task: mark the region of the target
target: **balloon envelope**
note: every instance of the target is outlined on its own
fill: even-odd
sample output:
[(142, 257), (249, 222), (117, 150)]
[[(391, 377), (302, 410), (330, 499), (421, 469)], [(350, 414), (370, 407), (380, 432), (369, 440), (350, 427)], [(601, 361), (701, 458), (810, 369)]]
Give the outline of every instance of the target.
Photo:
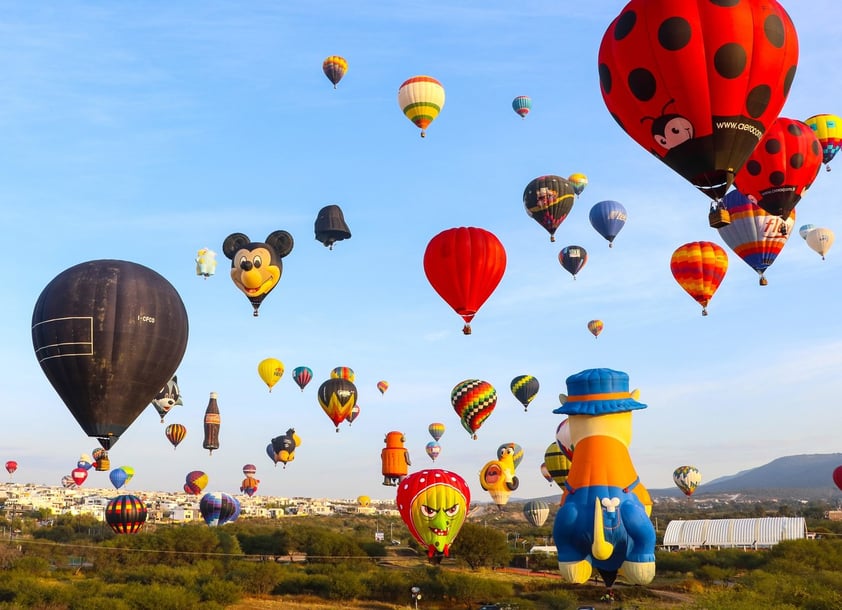
[(491, 232), (475, 227), (459, 227), (443, 231), (432, 238), (426, 247), (423, 263), (426, 276), (435, 290), (465, 321), (464, 334), (471, 333), (470, 322), (501, 281), (506, 267), (506, 252), (498, 238)]
[(186, 436), (187, 430), (185, 426), (181, 424), (169, 424), (165, 430), (165, 436), (173, 446), (175, 448), (179, 445)]
[(14, 460), (10, 460), (5, 463), (5, 467), (7, 471), (10, 475), (14, 474), (18, 467), (18, 463)]
[(571, 211), (575, 201), (576, 187), (568, 180), (556, 175), (544, 175), (531, 180), (524, 189), (522, 198), (527, 214), (549, 233), (551, 242), (555, 241), (555, 232)]
[(298, 366), (293, 371), (293, 379), (300, 388), (303, 391), (307, 384), (312, 380), (313, 374), (312, 370), (308, 367), (304, 366)]
[(464, 429), (476, 440), (476, 432), (479, 428), (491, 414), (496, 406), (497, 400), (497, 394), (495, 388), (488, 382), (476, 379), (470, 379), (461, 382), (454, 387), (451, 393), (451, 402), (454, 409), (459, 416)]
[(702, 315), (707, 315), (706, 308), (714, 294), (723, 280), (728, 267), (728, 260), (727, 255), (721, 247), (712, 242), (703, 241), (701, 242), (691, 242), (683, 245), (676, 249), (671, 258), (670, 267), (674, 278), (687, 293), (702, 306)]
[(605, 31), (598, 53), (598, 69), (603, 100), (617, 123), (630, 137), (714, 201), (726, 194), (738, 171), (782, 109), (795, 75), (798, 58), (798, 42), (795, 27), (785, 10), (775, 1), (713, 2), (709, 0), (656, 1), (631, 0)]
[(523, 118), (530, 112), (532, 105), (532, 99), (528, 96), (522, 95), (514, 98), (512, 102), (512, 107), (515, 112)]
[(257, 369), (260, 377), (268, 387), (270, 392), (275, 384), (280, 380), (284, 373), (284, 366), (282, 362), (275, 358), (266, 358), (259, 363)]
[(179, 295), (168, 281), (152, 270), (134, 263), (115, 260), (98, 260), (80, 264), (63, 271), (46, 286), (36, 302), (32, 318), (32, 342), (41, 368), (87, 436), (96, 437), (104, 448), (110, 448), (173, 375), (185, 352), (188, 333), (187, 313)]
[(445, 425), (443, 423), (435, 422), (428, 425), (428, 432), (434, 439), (436, 441), (440, 440), (444, 433), (446, 429)]
[(837, 487), (842, 491), (842, 466), (837, 466), (839, 467), (835, 468), (832, 474), (832, 478)]
[(589, 220), (594, 229), (609, 242), (609, 247), (613, 246), (613, 241), (624, 225), (627, 219), (627, 212), (623, 205), (616, 201), (610, 200), (606, 200), (597, 203), (591, 209), (589, 213)]
[(118, 534), (132, 534), (136, 533), (141, 529), (147, 518), (147, 510), (145, 504), (139, 497), (132, 495), (121, 495), (108, 502), (105, 513), (106, 521), (113, 531)]
[(825, 228), (818, 227), (809, 231), (805, 238), (807, 245), (821, 256), (823, 260), (833, 244), (835, 237), (832, 230)]
[(529, 523), (536, 527), (541, 527), (546, 521), (549, 515), (550, 508), (546, 501), (538, 500), (532, 500), (525, 503), (523, 509), (523, 513)]
[(323, 62), (322, 68), (324, 73), (334, 86), (335, 89), (336, 86), (346, 73), (348, 68), (348, 62), (342, 57), (337, 55), (333, 55), (326, 58)]
[(583, 247), (574, 245), (563, 247), (558, 256), (558, 259), (563, 268), (566, 270), (575, 278), (577, 274), (585, 265), (587, 261), (587, 252)]
[(435, 441), (431, 441), (426, 444), (425, 450), (428, 455), (434, 462), (441, 452), (441, 446)]
[(842, 145), (842, 118), (836, 115), (828, 114), (819, 114), (806, 119), (805, 122), (815, 133), (822, 147), (823, 158), (822, 159), (823, 163), (827, 165), (827, 170), (830, 171), (829, 164), (839, 150)]
[(336, 431), (339, 432), (339, 426), (348, 416), (356, 403), (357, 395), (357, 390), (355, 385), (347, 379), (341, 378), (333, 378), (323, 382), (318, 391), (318, 400), (320, 405), (336, 427)]
[(698, 469), (693, 466), (679, 466), (673, 473), (673, 480), (676, 485), (683, 493), (689, 497), (694, 493), (697, 487), (701, 482), (701, 475)]
[(127, 481), (129, 477), (127, 472), (122, 468), (118, 468), (113, 470), (109, 473), (109, 478), (112, 484), (116, 489), (120, 489)]
[(200, 512), (207, 525), (214, 527), (235, 520), (239, 514), (240, 507), (238, 501), (232, 496), (226, 493), (220, 492), (206, 493), (200, 500)]
[(510, 387), (512, 393), (522, 405), (525, 412), (539, 390), (540, 386), (538, 381), (534, 376), (528, 375), (520, 375), (511, 380)]
[(398, 93), (398, 103), (406, 117), (421, 129), (421, 137), (426, 137), (426, 129), (429, 125), (439, 114), (445, 103), (445, 90), (439, 81), (432, 77), (424, 75), (420, 75), (409, 78), (401, 84)]
[(587, 326), (588, 330), (592, 333), (596, 339), (602, 331), (604, 327), (604, 323), (600, 320), (595, 319), (588, 321)]
[(200, 494), (208, 483), (208, 474), (197, 470), (189, 472), (186, 476), (184, 488), (185, 492), (192, 495), (196, 495)]

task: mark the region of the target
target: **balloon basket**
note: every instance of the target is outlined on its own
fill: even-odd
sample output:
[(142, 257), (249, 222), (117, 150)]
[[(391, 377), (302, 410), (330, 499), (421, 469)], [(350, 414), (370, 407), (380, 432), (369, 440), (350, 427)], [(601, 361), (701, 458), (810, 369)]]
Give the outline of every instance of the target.
[(715, 208), (709, 214), (709, 225), (713, 228), (721, 228), (730, 224), (730, 214), (727, 209), (721, 208)]

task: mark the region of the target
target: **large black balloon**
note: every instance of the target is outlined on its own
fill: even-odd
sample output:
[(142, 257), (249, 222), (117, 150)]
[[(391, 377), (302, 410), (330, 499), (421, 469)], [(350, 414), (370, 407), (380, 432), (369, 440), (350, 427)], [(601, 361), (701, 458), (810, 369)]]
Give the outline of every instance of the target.
[(32, 338), (36, 356), (46, 376), (86, 434), (97, 439), (105, 449), (109, 449), (174, 374), (185, 352), (188, 334), (188, 321), (185, 307), (175, 288), (158, 273), (138, 264), (119, 260), (98, 260), (79, 264), (62, 272), (47, 285), (36, 302), (32, 319)]

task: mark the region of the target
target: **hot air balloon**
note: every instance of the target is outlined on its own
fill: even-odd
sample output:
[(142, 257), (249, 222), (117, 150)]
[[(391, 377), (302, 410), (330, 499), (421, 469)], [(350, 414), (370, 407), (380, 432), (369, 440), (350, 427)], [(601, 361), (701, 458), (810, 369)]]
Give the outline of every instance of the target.
[(421, 75), (406, 80), (400, 87), (398, 93), (398, 102), (401, 109), (407, 118), (420, 128), (422, 138), (426, 136), (426, 129), (429, 125), (439, 114), (445, 103), (445, 90), (439, 81), (432, 77)]
[(246, 476), (254, 476), (256, 473), (256, 467), (254, 464), (248, 463), (243, 466), (242, 471), (245, 477)]
[(842, 119), (838, 116), (830, 114), (819, 114), (806, 119), (805, 123), (814, 131), (822, 147), (823, 159), (827, 171), (831, 170), (829, 163), (834, 157), (842, 145)]
[(272, 438), (270, 444), (273, 454), (273, 460), (276, 464), (280, 461), (285, 469), (287, 463), (295, 459), (295, 451), (301, 444), (301, 439), (294, 428), (290, 428), (282, 435)]
[(332, 83), (335, 89), (340, 80), (343, 78), (347, 71), (348, 67), (348, 63), (343, 57), (336, 55), (331, 55), (324, 60), (322, 66), (323, 71), (326, 76)]
[[(556, 428), (556, 443), (568, 460), (572, 460), (573, 456), (573, 447), (568, 418), (564, 418)], [(565, 395), (565, 400), (562, 404), (566, 401), (566, 395)]]
[(109, 474), (109, 478), (112, 484), (116, 489), (120, 489), (127, 481), (129, 477), (127, 472), (121, 467), (112, 470)]
[(821, 256), (823, 261), (825, 259), (825, 255), (830, 249), (834, 242), (835, 237), (832, 230), (825, 228), (818, 227), (813, 229), (808, 232), (805, 238), (807, 245)]
[(459, 416), (464, 429), (475, 439), (477, 438), (476, 432), (493, 411), (496, 406), (497, 396), (495, 388), (488, 382), (476, 379), (469, 379), (458, 383), (451, 392), (451, 403), (454, 409)]
[(133, 478), (135, 474), (135, 470), (133, 467), (126, 465), (119, 467), (126, 473), (127, 477), (125, 483), (126, 484), (130, 483)]
[(822, 160), (821, 146), (815, 133), (803, 122), (779, 116), (766, 132), (736, 177), (735, 183), (738, 190), (748, 196), (754, 197), (758, 205), (769, 213), (786, 220), (801, 198), (804, 191), (809, 188), (817, 176)]
[(223, 241), (223, 254), (232, 261), (230, 275), (233, 283), (248, 299), (252, 305), (254, 318), (258, 316), (258, 310), (266, 296), (276, 287), (281, 278), (283, 270), (283, 260), (292, 250), (295, 244), (292, 235), (286, 231), (278, 230), (268, 235), (265, 242), (252, 242), (249, 237), (242, 233), (232, 233)]
[(176, 375), (174, 375), (155, 396), (152, 400), (151, 403), (161, 418), (161, 423), (163, 423), (165, 415), (175, 406), (183, 405), (182, 399)]
[(465, 321), (463, 334), (471, 334), (470, 322), (498, 285), (506, 269), (506, 253), (501, 242), (494, 234), (481, 228), (469, 227), (459, 227), (443, 231), (431, 239), (426, 248), (423, 261), (426, 277), (435, 290)]
[(609, 247), (613, 247), (613, 242), (617, 235), (623, 227), (627, 219), (627, 212), (623, 205), (616, 201), (610, 200), (606, 200), (597, 203), (592, 207), (589, 213), (589, 221), (593, 228), (604, 238), (609, 242)]
[(443, 435), (446, 429), (445, 425), (443, 423), (433, 422), (428, 427), (428, 431), (435, 441), (439, 441)]
[(568, 176), (567, 180), (572, 184), (574, 192), (577, 197), (582, 193), (588, 184), (588, 179), (586, 175), (582, 173), (575, 173)]
[(550, 509), (549, 505), (545, 501), (539, 500), (532, 500), (525, 503), (523, 507), (523, 513), (529, 523), (536, 527), (541, 527), (546, 521), (549, 515)]
[(404, 479), (408, 472), (408, 468), (411, 464), (409, 453), (405, 446), (405, 437), (403, 433), (399, 431), (390, 431), (385, 436), (384, 442), (385, 446), (381, 451), (381, 471), (384, 478), (382, 484), (386, 486), (396, 486)]
[(530, 112), (532, 105), (532, 99), (528, 96), (522, 95), (514, 98), (512, 102), (512, 108), (517, 114), (523, 118)]
[(698, 469), (693, 466), (679, 466), (673, 473), (673, 480), (677, 487), (688, 497), (694, 493), (697, 487), (701, 482), (701, 475)]
[(72, 489), (77, 487), (76, 483), (71, 475), (66, 475), (61, 478), (61, 483), (64, 488)]
[(799, 229), (799, 234), (802, 238), (806, 240), (806, 236), (809, 231), (817, 227), (813, 224), (804, 224), (806, 225), (802, 225)]
[(776, 0), (751, 0), (740, 2), (712, 2), (704, 0), (667, 1), (631, 0), (605, 31), (598, 54), (599, 75), (603, 99), (614, 119), (630, 137), (713, 200), (721, 199), (767, 128), (781, 112), (797, 68), (798, 46), (796, 31), (787, 13)]
[(86, 469), (77, 467), (71, 471), (70, 475), (77, 486), (80, 486), (84, 483), (88, 476), (88, 472)]
[(531, 217), (549, 233), (551, 242), (555, 241), (555, 232), (571, 211), (575, 200), (576, 194), (574, 185), (566, 179), (556, 175), (544, 175), (531, 180), (523, 190), (523, 203), (527, 213)]
[(304, 366), (298, 366), (293, 371), (293, 379), (300, 388), (302, 392), (306, 386), (312, 379), (313, 374), (311, 368)]
[(350, 380), (341, 378), (333, 378), (322, 383), (317, 393), (319, 404), (337, 428), (335, 432), (339, 432), (339, 426), (342, 422), (350, 413), (357, 399), (357, 390), (354, 384)]
[(217, 401), (217, 392), (211, 392), (204, 416), (204, 433), (203, 448), (208, 449), (211, 456), (214, 449), (219, 449), (220, 444), (219, 437), (219, 432), (221, 423), (221, 419)]
[(583, 247), (574, 245), (563, 247), (558, 256), (558, 259), (563, 268), (569, 272), (575, 280), (577, 274), (585, 265), (587, 261), (587, 252)]
[(284, 373), (284, 366), (282, 362), (275, 358), (266, 358), (259, 363), (257, 369), (260, 377), (268, 387), (270, 392), (271, 392), (274, 385), (280, 380)]
[(380, 391), (381, 395), (385, 394), (389, 387), (389, 383), (384, 380), (382, 380), (377, 382), (377, 389)]
[(323, 207), (319, 212), (315, 221), (314, 226), (315, 239), (331, 250), (335, 242), (351, 238), (351, 232), (344, 218), (344, 214), (340, 207), (334, 204)]
[(537, 379), (533, 376), (524, 374), (516, 377), (511, 381), (510, 386), (511, 392), (523, 406), (525, 411), (538, 392), (540, 387)]
[(672, 274), (681, 287), (695, 300), (702, 306), (702, 315), (707, 316), (706, 307), (724, 278), (728, 265), (727, 255), (723, 249), (713, 242), (702, 241), (687, 243), (676, 249), (671, 258), (670, 266)]
[(837, 466), (839, 467), (835, 468), (832, 474), (832, 478), (837, 487), (842, 491), (842, 466)]
[(545, 462), (540, 463), (540, 471), (543, 477), (552, 485), (554, 481), (552, 476)]
[(236, 520), (240, 509), (239, 502), (232, 496), (226, 493), (220, 492), (211, 492), (204, 495), (200, 501), (200, 512), (206, 524), (212, 527), (220, 526), (230, 521)]
[(208, 478), (207, 474), (201, 471), (196, 470), (190, 472), (186, 475), (184, 489), (185, 492), (192, 495), (199, 495), (208, 483)]
[(596, 339), (604, 328), (604, 324), (601, 320), (595, 319), (588, 321), (587, 326), (588, 330), (592, 333)]
[(12, 476), (16, 471), (18, 469), (18, 465), (17, 461), (10, 460), (5, 463), (5, 468), (10, 476), (10, 481)]
[(515, 471), (523, 456), (523, 449), (515, 443), (506, 443), (499, 446), (496, 455), (497, 459), (487, 462), (481, 470), (479, 476), (481, 487), (488, 492), (499, 509), (506, 505), (512, 492), (518, 488), (519, 481)]
[(437, 563), (449, 555), (450, 546), (458, 534), (465, 520), (471, 497), (469, 488), (462, 477), (455, 473), (440, 469), (428, 469), (409, 474), (398, 487), (396, 501), (399, 512), (411, 534), (418, 543), (427, 548), (430, 560)]
[(355, 375), (354, 370), (348, 367), (340, 366), (341, 367), (336, 367), (331, 371), (330, 376), (331, 379), (344, 379), (354, 383), (355, 379)]
[(105, 517), (106, 521), (113, 531), (118, 534), (132, 534), (136, 533), (141, 529), (147, 518), (147, 509), (144, 503), (139, 497), (127, 494), (118, 496), (110, 500), (106, 506)]
[(349, 426), (357, 419), (361, 412), (361, 408), (358, 404), (354, 404), (351, 410), (345, 418), (349, 425)]
[(99, 447), (93, 450), (91, 455), (94, 460), (94, 466), (96, 470), (102, 472), (110, 470), (110, 460), (107, 452), (103, 448)]
[(732, 190), (722, 199), (722, 205), (730, 214), (730, 224), (718, 228), (718, 232), (727, 245), (745, 262), (760, 275), (760, 286), (768, 284), (764, 272), (775, 260), (787, 241), (795, 221), (795, 210), (791, 212), (785, 223), (779, 216), (772, 215), (737, 190)]
[(175, 450), (178, 445), (186, 437), (187, 429), (183, 424), (169, 424), (165, 430), (165, 436), (173, 446)]
[(77, 467), (82, 468), (86, 470), (90, 470), (93, 465), (93, 459), (90, 455), (82, 453), (77, 461)]
[(565, 489), (564, 485), (567, 480), (572, 462), (563, 452), (555, 441), (546, 448), (544, 456), (544, 462), (553, 481), (557, 486), (563, 490)]
[(197, 251), (197, 256), (195, 260), (196, 266), (196, 275), (204, 278), (205, 279), (215, 274), (216, 264), (216, 253), (208, 248), (202, 248)]
[(426, 444), (425, 450), (428, 456), (431, 460), (435, 461), (441, 452), (441, 446), (435, 441), (431, 441)]
[(241, 483), (240, 491), (250, 497), (251, 497), (257, 492), (260, 481), (255, 478), (251, 476), (246, 476)]
[(357, 502), (360, 507), (366, 507), (370, 506), (371, 500), (369, 496), (363, 495), (361, 495), (357, 497)]
[(32, 316), (32, 342), (40, 365), (52, 385), (87, 435), (96, 438), (105, 449), (110, 448), (173, 375), (186, 349), (188, 330), (187, 314), (183, 302), (171, 284), (156, 272), (135, 263), (115, 260), (99, 260), (82, 263), (63, 271), (47, 285), (39, 297)]

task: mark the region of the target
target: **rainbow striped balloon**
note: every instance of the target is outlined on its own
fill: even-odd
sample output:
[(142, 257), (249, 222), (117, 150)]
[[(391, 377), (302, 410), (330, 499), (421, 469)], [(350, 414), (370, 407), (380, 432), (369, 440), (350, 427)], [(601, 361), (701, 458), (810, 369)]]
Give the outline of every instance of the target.
[(430, 76), (420, 75), (407, 79), (400, 87), (398, 93), (398, 103), (406, 117), (421, 129), (421, 137), (426, 137), (426, 129), (429, 125), (439, 114), (445, 103), (445, 90), (439, 81)]
[(470, 379), (461, 382), (454, 387), (451, 393), (451, 402), (454, 409), (460, 417), (463, 427), (476, 439), (476, 432), (491, 414), (496, 406), (497, 400), (497, 393), (494, 387), (488, 382), (476, 379)]
[(688, 294), (702, 306), (702, 315), (707, 316), (707, 305), (723, 280), (728, 267), (728, 260), (726, 252), (714, 242), (700, 241), (685, 244), (676, 249), (671, 258), (670, 267), (674, 278)]

